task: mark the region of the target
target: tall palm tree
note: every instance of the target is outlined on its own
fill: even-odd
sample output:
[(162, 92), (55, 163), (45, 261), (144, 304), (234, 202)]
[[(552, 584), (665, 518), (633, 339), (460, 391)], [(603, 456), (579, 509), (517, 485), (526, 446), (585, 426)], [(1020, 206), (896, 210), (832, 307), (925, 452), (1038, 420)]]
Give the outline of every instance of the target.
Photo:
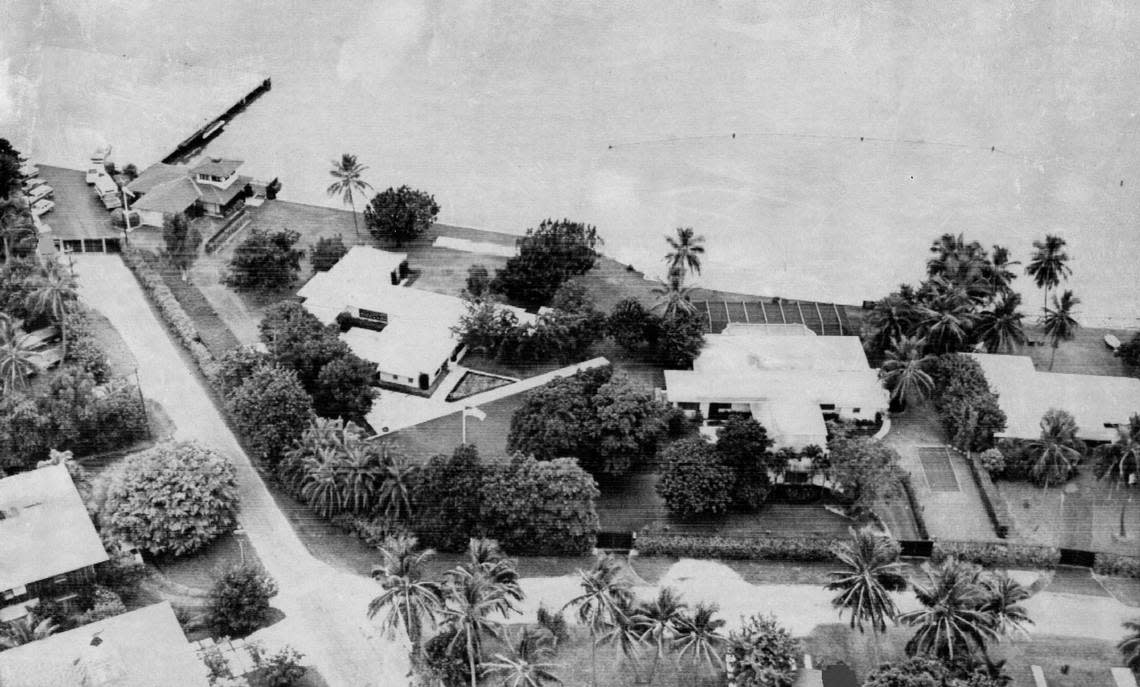
[(906, 647), (907, 655), (926, 654), (945, 661), (970, 658), (978, 652), (985, 652), (987, 642), (997, 637), (992, 616), (981, 608), (988, 596), (980, 578), (980, 568), (949, 557), (937, 565), (923, 564), (925, 581), (911, 583), (922, 608), (901, 614), (898, 619), (906, 625), (918, 628)]
[(895, 339), (879, 372), (880, 378), (890, 393), (892, 400), (898, 402), (903, 407), (913, 401), (922, 401), (930, 394), (934, 385), (933, 378), (925, 371), (934, 360), (934, 356), (924, 354), (925, 340), (906, 337)]
[(554, 653), (553, 636), (546, 630), (537, 631), (532, 628), (524, 628), (513, 640), (506, 642), (510, 648), (509, 653), (495, 653), (492, 661), (483, 664), (482, 669), (484, 676), (496, 676), (501, 678), (500, 684), (504, 687), (543, 687), (549, 684), (562, 684), (562, 680), (553, 672), (557, 665), (549, 662)]
[(579, 622), (588, 628), (591, 638), (592, 684), (597, 687), (596, 655), (597, 639), (598, 633), (606, 630), (613, 622), (623, 603), (628, 605), (633, 595), (628, 582), (620, 578), (621, 568), (620, 563), (610, 554), (598, 555), (590, 570), (577, 570), (583, 592), (565, 604), (563, 609), (571, 608), (575, 609)]
[(868, 527), (850, 530), (851, 539), (836, 546), (834, 555), (843, 568), (829, 573), (830, 580), (825, 589), (840, 592), (831, 602), (841, 613), (850, 612), (850, 626), (864, 632), (864, 622), (871, 626), (877, 664), (879, 651), (879, 632), (885, 632), (888, 620), (895, 622), (898, 617), (898, 608), (888, 592), (905, 589), (906, 581), (902, 565), (898, 557), (898, 549), (888, 537), (877, 535)]
[[(1118, 486), (1130, 489), (1140, 482), (1140, 414), (1133, 414), (1127, 424), (1117, 427), (1117, 436), (1114, 441), (1100, 446), (1095, 450), (1097, 461), (1094, 472), (1099, 479), (1111, 478)], [(1119, 526), (1119, 536), (1123, 538), (1127, 536), (1125, 524), (1126, 505), (1131, 502), (1132, 498), (1130, 490), (1128, 501), (1122, 499)]]
[(995, 630), (1004, 635), (1025, 634), (1025, 625), (1033, 623), (1024, 607), (1020, 604), (1031, 596), (1031, 591), (1003, 572), (990, 574), (982, 577), (987, 596), (980, 609), (991, 615)]
[(994, 293), (1007, 298), (1012, 294), (1012, 282), (1016, 277), (1016, 273), (1010, 269), (1022, 263), (1010, 259), (1010, 250), (1006, 247), (994, 244), (992, 253), (990, 273), (990, 279)]
[(1024, 345), (1027, 339), (1022, 322), (1024, 316), (1017, 311), (1022, 301), (1020, 295), (1015, 293), (1009, 293), (996, 299), (990, 309), (982, 312), (979, 316), (975, 332), (988, 353), (1013, 353), (1017, 347)]
[(60, 327), (64, 351), (66, 355), (68, 340), (69, 316), (74, 310), (79, 295), (74, 278), (55, 263), (47, 263), (41, 274), (34, 280), (32, 290), (27, 294), (25, 306), (34, 314), (50, 317), (52, 321)]
[(1053, 408), (1046, 411), (1040, 422), (1041, 436), (1027, 445), (1034, 459), (1030, 467), (1030, 474), (1039, 483), (1046, 484), (1066, 479), (1080, 461), (1085, 448), (1084, 443), (1077, 438), (1078, 427), (1073, 416), (1066, 411)]
[(1130, 634), (1128, 635), (1117, 644), (1117, 648), (1122, 652), (1124, 663), (1134, 672), (1140, 672), (1140, 621), (1131, 621), (1123, 623), (1124, 628), (1128, 630)]
[(469, 662), (470, 680), (471, 687), (477, 687), (477, 664), (482, 661), (483, 638), (487, 636), (502, 640), (501, 622), (491, 617), (498, 614), (504, 617), (512, 608), (504, 589), (481, 571), (461, 567), (447, 573), (442, 618), (452, 631), (451, 640), (448, 647), (449, 654), (456, 655), (461, 647), (465, 652)]
[(416, 538), (408, 536), (388, 537), (379, 548), (382, 559), (382, 567), (374, 575), (384, 591), (368, 603), (368, 617), (373, 618), (380, 613), (385, 612), (382, 626), (388, 633), (394, 633), (397, 628), (403, 628), (411, 643), (413, 658), (418, 655), (424, 624), (435, 625), (443, 603), (443, 592), (440, 585), (425, 579), (425, 564), (435, 553), (431, 550), (418, 550)]
[(699, 275), (701, 270), (701, 257), (705, 252), (703, 236), (695, 235), (694, 229), (690, 227), (677, 227), (675, 237), (665, 237), (671, 251), (664, 257), (669, 266), (670, 272), (677, 270), (683, 275), (688, 270), (692, 270)]
[(610, 618), (596, 640), (597, 644), (601, 645), (616, 644), (622, 656), (632, 664), (635, 684), (639, 684), (643, 681), (640, 671), (640, 653), (644, 645), (641, 640), (642, 628), (634, 623), (635, 610), (633, 606), (632, 596), (626, 596), (618, 599)]
[(639, 604), (632, 619), (633, 624), (638, 627), (640, 641), (654, 648), (653, 662), (647, 679), (652, 682), (659, 661), (672, 646), (675, 635), (675, 628), (682, 620), (686, 607), (676, 590), (671, 587), (662, 587), (653, 600)]
[(34, 347), (35, 343), (29, 335), (20, 331), (8, 317), (0, 312), (0, 390), (7, 392), (24, 388), (27, 384), (28, 377), (36, 372), (37, 364), (41, 357)]
[(711, 669), (724, 667), (723, 658), (724, 649), (728, 638), (721, 632), (726, 624), (724, 620), (716, 617), (719, 608), (716, 604), (700, 602), (690, 611), (683, 611), (680, 618), (674, 625), (675, 640), (678, 662), (690, 657), (695, 668), (706, 665)]
[(1069, 290), (1065, 290), (1060, 298), (1054, 295), (1053, 308), (1046, 308), (1041, 322), (1045, 333), (1049, 337), (1052, 350), (1049, 367), (1052, 371), (1055, 358), (1056, 351), (1062, 341), (1071, 341), (1080, 325), (1074, 317), (1073, 309), (1082, 301)]
[(1044, 290), (1044, 307), (1047, 308), (1049, 291), (1057, 286), (1072, 273), (1068, 265), (1069, 256), (1064, 250), (1066, 243), (1064, 239), (1055, 235), (1046, 235), (1045, 241), (1034, 241), (1033, 246), (1035, 250), (1031, 259), (1026, 268), (1027, 275), (1033, 277), (1036, 285)]
[(7, 623), (0, 626), (0, 649), (9, 649), (43, 639), (53, 634), (58, 630), (58, 626), (49, 618), (40, 619), (33, 613), (29, 613), (21, 618)]
[[(468, 552), (468, 561), (465, 565), (472, 570), (479, 570), (490, 580), (501, 587), (508, 601), (520, 601), (524, 598), (516, 561), (505, 556), (496, 540), (488, 538), (473, 538), (469, 540)], [(516, 610), (511, 603), (511, 610)]]
[(333, 161), (330, 174), (335, 180), (327, 189), (327, 195), (332, 196), (340, 196), (343, 202), (350, 205), (354, 223), (354, 232), (359, 238), (359, 232), (355, 207), (355, 195), (359, 194), (363, 196), (368, 192), (373, 190), (372, 186), (362, 179), (363, 172), (368, 171), (368, 167), (359, 163), (356, 156), (345, 152), (338, 161)]
[(963, 235), (944, 234), (932, 244), (930, 251), (935, 255), (927, 261), (928, 276), (942, 278), (981, 299), (988, 297), (993, 291), (991, 276), (993, 266), (984, 248), (976, 241), (966, 242)]
[(864, 336), (869, 353), (880, 355), (890, 347), (893, 341), (912, 335), (920, 317), (914, 303), (898, 293), (892, 293), (876, 303), (867, 316)]
[(684, 270), (672, 267), (666, 280), (657, 279), (657, 285), (652, 288), (652, 292), (657, 296), (657, 301), (654, 307), (663, 307), (663, 316), (667, 319), (672, 319), (682, 312), (689, 313), (695, 312), (696, 308), (691, 301), (691, 297), (694, 287), (684, 284)]
[(919, 306), (918, 311), (921, 318), (918, 331), (934, 352), (942, 353), (958, 351), (964, 348), (970, 339), (970, 331), (976, 317), (973, 304), (967, 300), (963, 300), (952, 293), (936, 297), (926, 304)]

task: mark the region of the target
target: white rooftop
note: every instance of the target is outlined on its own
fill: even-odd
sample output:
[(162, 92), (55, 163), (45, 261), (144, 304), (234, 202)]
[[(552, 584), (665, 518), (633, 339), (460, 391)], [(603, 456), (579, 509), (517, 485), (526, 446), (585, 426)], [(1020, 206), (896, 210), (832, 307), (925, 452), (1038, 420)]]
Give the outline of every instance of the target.
[(750, 403), (751, 414), (769, 433), (773, 440), (779, 444), (775, 448), (790, 448), (801, 450), (811, 445), (827, 448), (827, 428), (818, 404), (800, 396), (791, 396), (782, 398)]
[(871, 409), (885, 408), (888, 404), (887, 393), (880, 383), (876, 372), (869, 368), (865, 370), (820, 371), (816, 370), (760, 370), (711, 372), (664, 370), (668, 398), (672, 402), (699, 402), (744, 403), (801, 399), (815, 404), (815, 412), (819, 413), (819, 403)]
[(5, 651), (0, 652), (0, 684), (27, 687), (153, 687), (160, 684), (164, 687), (208, 687), (207, 670), (186, 639), (169, 603), (164, 602), (92, 623)]
[(63, 574), (108, 560), (108, 556), (90, 519), (84, 504), (64, 465), (52, 465), (0, 479), (0, 565), (0, 591)]
[(694, 371), (711, 373), (786, 370), (849, 371), (869, 370), (869, 364), (858, 336), (770, 335), (764, 330), (753, 330), (750, 326), (734, 327), (730, 326), (721, 334), (705, 336), (705, 344), (693, 365)]
[(1052, 408), (1064, 410), (1073, 415), (1078, 425), (1078, 438), (1091, 441), (1113, 441), (1118, 434), (1112, 425), (1126, 424), (1132, 414), (1140, 412), (1140, 379), (1135, 378), (1041, 372), (1036, 370), (1030, 358), (1023, 356), (984, 354), (970, 354), (979, 362), (992, 390), (998, 395), (998, 403), (1007, 417), (1006, 430), (996, 436), (1024, 439), (1036, 439), (1041, 435), (1040, 422), (1045, 412)]

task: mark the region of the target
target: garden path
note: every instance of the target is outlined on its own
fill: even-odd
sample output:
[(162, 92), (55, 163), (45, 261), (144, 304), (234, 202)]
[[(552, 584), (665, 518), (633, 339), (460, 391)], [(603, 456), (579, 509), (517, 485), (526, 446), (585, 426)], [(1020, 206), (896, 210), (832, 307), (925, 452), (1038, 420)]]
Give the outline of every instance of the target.
[(218, 412), (205, 388), (151, 309), (137, 281), (117, 256), (87, 254), (74, 256), (81, 298), (105, 315), (118, 330), (137, 359), (139, 381), (143, 394), (163, 404), (176, 426), (175, 440), (196, 440), (226, 455), (237, 467), (241, 509), (239, 520), (267, 571), (278, 581), (280, 591), (273, 604), (287, 615), (285, 619), (260, 633), (301, 650), (331, 686), (359, 687), (403, 684), (406, 680), (406, 650), (398, 644), (386, 641), (365, 616), (366, 603), (378, 589), (370, 578), (340, 572), (312, 557), (274, 502), (262, 480)]

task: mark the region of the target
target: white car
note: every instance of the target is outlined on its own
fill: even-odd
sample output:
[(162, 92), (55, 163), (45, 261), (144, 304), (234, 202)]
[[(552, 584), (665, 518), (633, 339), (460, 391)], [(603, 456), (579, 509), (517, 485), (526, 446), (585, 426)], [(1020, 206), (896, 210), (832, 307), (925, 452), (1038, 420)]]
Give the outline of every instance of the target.
[(22, 186), (25, 192), (30, 192), (34, 188), (38, 186), (46, 184), (46, 181), (38, 177), (34, 177), (32, 178), (26, 179), (22, 182)]
[(37, 217), (41, 216), (53, 210), (55, 205), (53, 201), (45, 198), (35, 202), (31, 207), (32, 214)]
[(19, 168), (19, 172), (22, 177), (27, 178), (36, 177), (39, 173), (39, 168), (30, 163), (25, 163)]
[(26, 193), (29, 202), (34, 203), (42, 199), (48, 198), (52, 196), (55, 190), (49, 185), (43, 184), (36, 186)]

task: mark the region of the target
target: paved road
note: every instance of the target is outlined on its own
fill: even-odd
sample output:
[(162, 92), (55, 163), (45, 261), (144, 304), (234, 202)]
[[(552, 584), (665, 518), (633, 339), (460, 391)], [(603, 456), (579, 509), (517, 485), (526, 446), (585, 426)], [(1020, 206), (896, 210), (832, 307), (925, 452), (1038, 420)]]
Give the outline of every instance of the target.
[(404, 648), (381, 637), (365, 616), (366, 603), (377, 590), (371, 579), (341, 572), (313, 558), (300, 541), (216, 409), (206, 391), (149, 306), (136, 280), (117, 256), (87, 254), (74, 256), (81, 297), (111, 320), (137, 359), (139, 379), (144, 395), (161, 403), (176, 426), (175, 439), (196, 440), (226, 455), (237, 468), (242, 507), (239, 519), (267, 570), (278, 582), (280, 591), (273, 604), (286, 614), (286, 619), (266, 632), (273, 638), (286, 641), (305, 653), (331, 686), (362, 687), (406, 684), (407, 667)]

